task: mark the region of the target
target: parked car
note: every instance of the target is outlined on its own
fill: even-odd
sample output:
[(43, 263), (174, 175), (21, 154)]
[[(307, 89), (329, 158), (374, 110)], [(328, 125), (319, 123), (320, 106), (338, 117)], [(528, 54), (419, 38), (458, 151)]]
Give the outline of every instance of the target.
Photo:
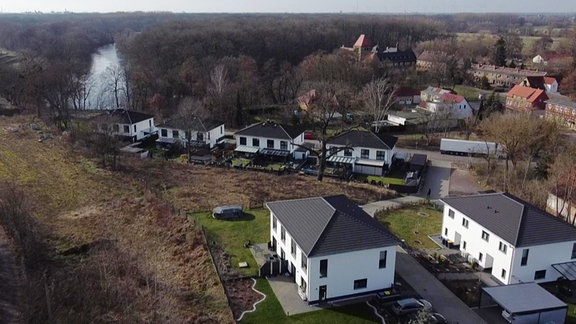
[(417, 312), (421, 310), (432, 310), (432, 304), (426, 300), (422, 299), (410, 298), (401, 299), (396, 301), (392, 306), (392, 310), (395, 314), (400, 315), (410, 314)]
[(444, 324), (448, 323), (448, 322), (444, 316), (442, 314), (438, 313), (431, 313), (429, 317), (428, 322), (430, 324)]

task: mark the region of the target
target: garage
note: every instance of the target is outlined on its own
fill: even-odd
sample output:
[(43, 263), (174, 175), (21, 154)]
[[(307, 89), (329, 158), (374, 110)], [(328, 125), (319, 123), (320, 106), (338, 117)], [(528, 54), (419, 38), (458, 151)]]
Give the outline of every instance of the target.
[(560, 324), (565, 322), (567, 311), (567, 305), (563, 302), (536, 283), (524, 283), (512, 285), (489, 287), (482, 288), (480, 303), (480, 310), (492, 310), (491, 313), (500, 314), (500, 318), (493, 318), (502, 322), (502, 319), (510, 323), (520, 324), (521, 323), (556, 323)]
[(379, 176), (382, 176), (384, 171), (385, 161), (376, 160), (358, 159), (355, 163), (353, 168), (353, 172), (359, 174)]

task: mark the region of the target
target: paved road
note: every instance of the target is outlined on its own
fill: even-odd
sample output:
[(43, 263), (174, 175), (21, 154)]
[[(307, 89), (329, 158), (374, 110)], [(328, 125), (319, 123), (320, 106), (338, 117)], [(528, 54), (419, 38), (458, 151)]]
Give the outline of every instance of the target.
[(21, 314), (18, 308), (18, 295), (17, 274), (13, 250), (12, 250), (8, 239), (2, 227), (0, 225), (0, 322), (10, 324), (23, 323)]

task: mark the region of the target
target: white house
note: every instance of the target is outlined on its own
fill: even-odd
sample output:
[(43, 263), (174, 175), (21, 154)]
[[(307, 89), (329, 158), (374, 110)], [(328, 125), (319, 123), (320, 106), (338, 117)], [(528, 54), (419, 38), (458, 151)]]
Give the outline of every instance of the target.
[(162, 145), (171, 144), (178, 142), (185, 148), (188, 143), (187, 134), (190, 134), (190, 141), (192, 145), (205, 145), (212, 149), (224, 135), (225, 131), (224, 123), (210, 120), (203, 120), (198, 117), (194, 117), (189, 120), (183, 120), (181, 119), (170, 121), (158, 126), (158, 136), (157, 143)]
[(351, 164), (353, 173), (373, 175), (383, 175), (384, 171), (388, 169), (392, 162), (392, 158), (394, 154), (394, 147), (397, 141), (396, 137), (384, 134), (377, 134), (369, 131), (351, 130), (338, 135), (327, 142), (327, 149), (333, 153), (328, 159), (327, 162)]
[(556, 79), (552, 77), (549, 77), (545, 76), (544, 79), (544, 87), (546, 92), (549, 93), (557, 93), (558, 91), (558, 83)]
[(471, 261), (488, 271), (504, 285), (525, 282), (544, 282), (553, 281), (563, 276), (576, 281), (576, 228), (549, 214), (507, 193), (490, 193), (478, 195), (443, 198), (444, 205), (442, 232), (442, 238), (460, 249), (461, 253)]
[(473, 109), (466, 99), (462, 96), (454, 94), (447, 90), (439, 88), (429, 87), (421, 92), (420, 106), (432, 113), (445, 115), (449, 118), (456, 119), (465, 119), (471, 117), (473, 114)]
[(273, 248), (281, 258), (288, 261), (288, 269), (298, 287), (299, 295), (310, 304), (325, 302), (355, 296), (365, 295), (392, 288), (394, 279), (397, 238), (380, 223), (343, 195), (319, 197), (265, 203), (270, 212), (270, 235)]
[(107, 111), (107, 115), (112, 122), (113, 134), (125, 137), (129, 137), (132, 141), (139, 141), (151, 135), (155, 132), (154, 116), (149, 114), (121, 109)]
[(246, 153), (259, 153), (264, 155), (277, 156), (288, 156), (293, 155), (295, 150), (302, 146), (304, 142), (304, 129), (300, 127), (289, 126), (267, 121), (254, 124), (236, 132), (234, 135), (236, 142), (236, 147), (235, 151)]

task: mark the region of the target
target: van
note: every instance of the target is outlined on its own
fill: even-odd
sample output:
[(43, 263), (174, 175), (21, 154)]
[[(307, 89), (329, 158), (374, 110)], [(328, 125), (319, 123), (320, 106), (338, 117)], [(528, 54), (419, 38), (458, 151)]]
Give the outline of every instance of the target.
[(219, 206), (213, 209), (212, 213), (212, 217), (216, 219), (235, 219), (240, 218), (243, 214), (242, 207), (237, 205), (230, 205), (228, 206)]

